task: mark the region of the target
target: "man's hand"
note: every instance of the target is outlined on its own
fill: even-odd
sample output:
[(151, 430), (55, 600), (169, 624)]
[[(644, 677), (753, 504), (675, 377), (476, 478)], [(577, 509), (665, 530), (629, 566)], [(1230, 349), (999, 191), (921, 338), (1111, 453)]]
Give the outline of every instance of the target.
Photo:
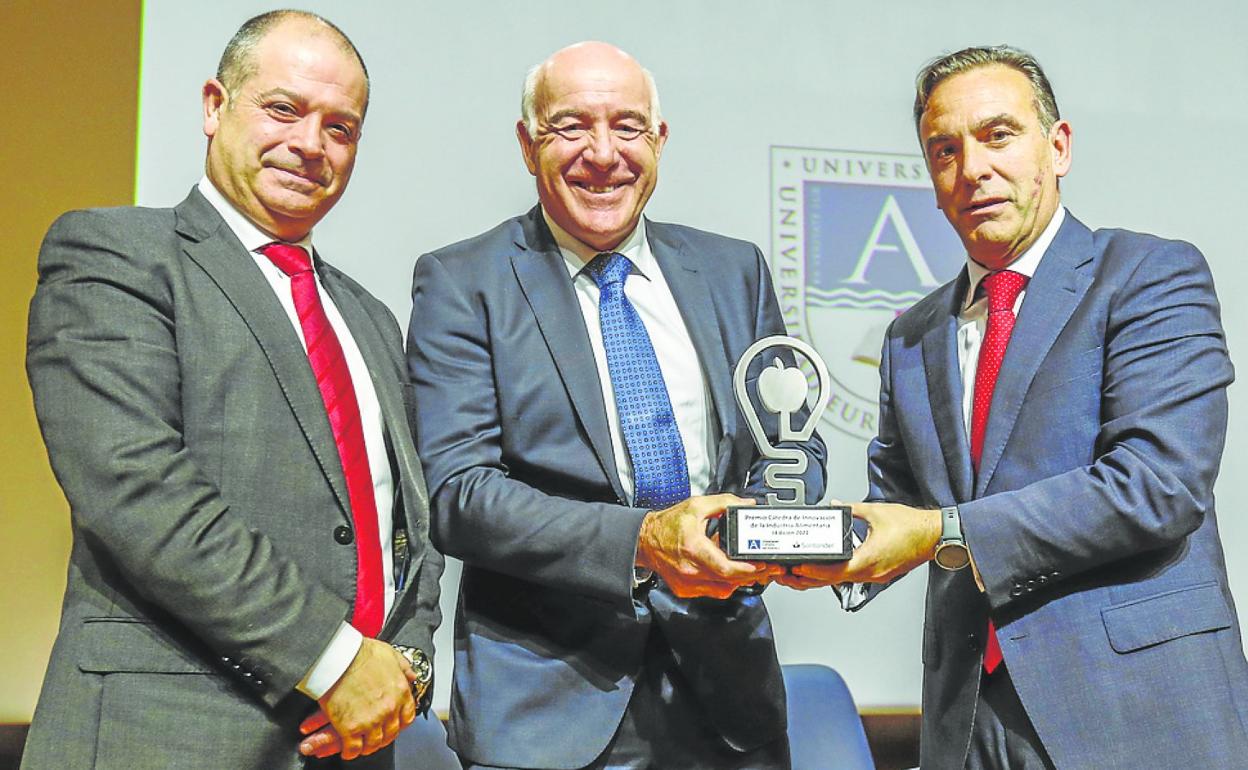
[(299, 726), (305, 737), (298, 748), (304, 756), (324, 757), (341, 752), (342, 758), (347, 760), (372, 753), (390, 744), (415, 718), (417, 706), (411, 692), (411, 683), (417, 676), (400, 654), (388, 644), (366, 637), (355, 658), (339, 680), (319, 701), (321, 708)]
[(843, 583), (886, 583), (931, 559), (941, 534), (940, 510), (925, 510), (892, 503), (857, 503), (851, 505), (854, 517), (864, 519), (870, 528), (867, 537), (849, 561), (827, 564), (799, 564), (788, 574), (776, 578), (777, 583), (800, 590)]
[(738, 587), (767, 582), (784, 571), (776, 565), (730, 560), (706, 534), (707, 521), (721, 516), (729, 505), (753, 505), (753, 501), (726, 494), (690, 498), (669, 508), (649, 513), (643, 521), (638, 540), (637, 565), (657, 573), (677, 596), (728, 598)]

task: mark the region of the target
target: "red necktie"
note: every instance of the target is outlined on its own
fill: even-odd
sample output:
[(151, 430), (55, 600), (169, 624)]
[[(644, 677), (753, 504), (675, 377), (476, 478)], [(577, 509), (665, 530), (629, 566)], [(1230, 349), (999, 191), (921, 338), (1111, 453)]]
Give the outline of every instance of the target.
[[(982, 282), (989, 304), (985, 335), (980, 350), (974, 388), (970, 443), (971, 458), (975, 471), (979, 471), (986, 425), (1000, 368), (1015, 322), (1014, 306), (1018, 296), (1027, 283), (1028, 277), (1012, 271), (999, 271), (987, 275)], [(983, 666), (988, 674), (992, 674), (1003, 660), (994, 624), (990, 618), (988, 624), (986, 644)]]
[(343, 350), (322, 305), (309, 257), (302, 247), (273, 242), (259, 250), (291, 279), (292, 297), (303, 333), (309, 361), (326, 409), (345, 476), (354, 525), (357, 561), (357, 583), (352, 625), (365, 636), (374, 637), (380, 632), (384, 616), (384, 580), (373, 481), (366, 451), (359, 407)]

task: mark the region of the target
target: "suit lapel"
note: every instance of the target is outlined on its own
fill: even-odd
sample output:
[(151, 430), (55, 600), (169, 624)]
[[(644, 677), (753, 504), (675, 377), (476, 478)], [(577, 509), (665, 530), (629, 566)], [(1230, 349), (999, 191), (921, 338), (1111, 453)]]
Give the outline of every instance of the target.
[(594, 357), (583, 317), (563, 258), (554, 239), (542, 219), (540, 207), (535, 207), (521, 220), (522, 234), (515, 242), (518, 250), (512, 257), (513, 271), (529, 305), (577, 416), (587, 435), (592, 448), (606, 476), (619, 499), (625, 499), (615, 464), (606, 412)]
[[(424, 477), (411, 436), (401, 388), (406, 376), (402, 362), (390, 353), (374, 318), (355, 295), (332, 271), (321, 271), (322, 281), (348, 328), (364, 360), (380, 406), (388, 446), (393, 454), (398, 474), (395, 481), (402, 503), (392, 509), (392, 516), (400, 517), (408, 536), (409, 560), (406, 566), (407, 579), (397, 590), (393, 606), (397, 608), (410, 587), (416, 584), (412, 579), (418, 572), (423, 553), (416, 545), (426, 541), (428, 522), (420, 513), (428, 510), (428, 495)], [(382, 631), (383, 637), (407, 620), (404, 614), (392, 610)], [(399, 558), (395, 556), (396, 579), (401, 565)]]
[(967, 274), (964, 268), (956, 280), (947, 285), (941, 301), (932, 303), (929, 318), (924, 322), (927, 330), (922, 339), (922, 352), (933, 419), (953, 492), (958, 502), (970, 499), (974, 477), (962, 408), (963, 390), (956, 340), (958, 310), (967, 288)]
[(673, 238), (665, 226), (646, 220), (646, 230), (651, 251), (659, 265), (687, 329), (706, 378), (721, 428), (721, 443), (717, 453), (718, 460), (714, 488), (722, 488), (732, 454), (724, 444), (736, 431), (737, 407), (732, 394), (732, 373), (727, 366), (731, 354), (725, 345), (713, 293), (699, 267), (706, 262), (705, 255), (690, 253), (683, 243)]
[(264, 276), (242, 245), (199, 191), (192, 191), (191, 195), (176, 207), (177, 231), (182, 238), (184, 251), (218, 286), (249, 328), (269, 362), (277, 381), (340, 505), (343, 514), (349, 521), (350, 513), (345, 478), (323, 402), (305, 352), (289, 319)]
[(401, 386), (406, 377), (399, 361), (387, 353), (386, 343), (372, 317), (353, 293), (343, 286), (333, 273), (323, 274), (323, 282), (343, 318), (364, 359), (380, 406), (389, 446), (393, 451), (399, 474), (398, 479), (405, 503), (402, 507), (408, 533), (415, 533), (423, 530), (412, 516), (416, 510), (427, 510), (428, 496), (423, 475), (410, 434)]
[(1090, 230), (1068, 213), (1053, 242), (1041, 260), (1035, 274), (1028, 283), (1022, 305), (1004, 357), (996, 385), (985, 431), (983, 451), (975, 492), (977, 497), (984, 494), (1010, 437), (1028, 389), (1042, 363), (1089, 287), (1092, 279), (1091, 262), (1094, 253)]

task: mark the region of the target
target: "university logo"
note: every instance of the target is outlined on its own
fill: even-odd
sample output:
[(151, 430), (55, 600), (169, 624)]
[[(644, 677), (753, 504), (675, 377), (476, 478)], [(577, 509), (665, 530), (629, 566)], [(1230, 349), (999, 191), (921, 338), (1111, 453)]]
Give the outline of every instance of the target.
[(833, 391), (823, 418), (823, 426), (866, 441), (876, 434), (879, 389), (878, 364), (885, 330), (894, 317), (955, 275), (966, 259), (963, 246), (939, 209), (921, 156), (787, 147), (771, 147), (771, 268), (781, 309), (790, 334), (813, 344), (828, 364)]

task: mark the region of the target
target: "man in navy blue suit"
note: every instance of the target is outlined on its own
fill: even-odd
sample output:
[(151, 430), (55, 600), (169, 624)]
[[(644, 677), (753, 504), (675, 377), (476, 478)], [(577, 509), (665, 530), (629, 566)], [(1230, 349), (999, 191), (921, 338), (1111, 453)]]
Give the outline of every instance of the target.
[[(783, 686), (766, 611), (753, 586), (778, 575), (777, 567), (728, 560), (705, 534), (706, 521), (761, 491), (761, 460), (731, 394), (732, 366), (754, 340), (785, 331), (765, 262), (753, 244), (642, 218), (668, 134), (652, 78), (629, 55), (601, 42), (562, 49), (528, 74), (517, 132), (526, 165), (536, 179), (539, 206), (475, 238), (423, 255), (416, 264), (408, 353), (415, 394), (418, 444), (432, 497), (432, 539), (444, 552), (463, 560), (449, 733), (452, 746), (469, 767), (579, 768), (583, 767), (788, 768)], [(806, 444), (810, 500), (824, 490), (824, 446), (817, 438)]]
[(868, 448), (869, 502), (854, 507), (871, 531), (851, 562), (835, 567), (802, 566), (787, 583), (801, 587), (848, 580), (882, 584), (931, 560), (924, 637), (923, 768), (1042, 768), (1243, 767), (1248, 755), (1248, 674), (1217, 527), (1213, 493), (1226, 431), (1227, 387), (1233, 379), (1211, 275), (1202, 255), (1189, 244), (1122, 230), (1089, 230), (1060, 205), (1058, 181), (1071, 167), (1071, 125), (1060, 117), (1050, 84), (1035, 59), (1016, 48), (969, 48), (933, 61), (919, 74), (914, 116), (939, 205), (963, 241), (968, 257), (965, 271), (894, 321), (882, 347), (880, 432)]

